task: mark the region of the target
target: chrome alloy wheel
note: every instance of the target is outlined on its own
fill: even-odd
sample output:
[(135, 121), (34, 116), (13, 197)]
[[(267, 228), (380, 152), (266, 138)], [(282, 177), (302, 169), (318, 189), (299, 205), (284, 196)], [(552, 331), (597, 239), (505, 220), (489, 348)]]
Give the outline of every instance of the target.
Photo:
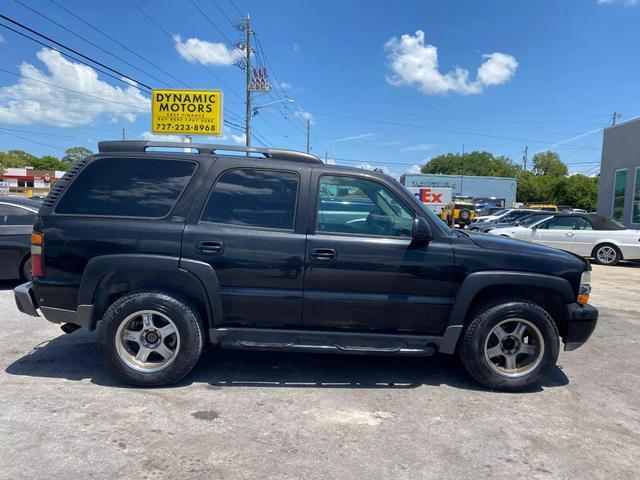
[(493, 328), (487, 337), (484, 348), (485, 358), (490, 368), (500, 375), (510, 378), (517, 378), (527, 375), (538, 367), (544, 355), (544, 340), (538, 328), (529, 321), (518, 318), (512, 318), (501, 322)]
[(617, 254), (616, 250), (613, 247), (605, 245), (597, 249), (596, 253), (596, 257), (599, 262), (603, 264), (609, 264), (615, 261)]
[(165, 314), (152, 310), (142, 310), (129, 315), (120, 325), (117, 330), (115, 342), (118, 355), (127, 366), (139, 372), (146, 373), (152, 373), (164, 369), (174, 361), (179, 351), (180, 345), (180, 335), (173, 321)]

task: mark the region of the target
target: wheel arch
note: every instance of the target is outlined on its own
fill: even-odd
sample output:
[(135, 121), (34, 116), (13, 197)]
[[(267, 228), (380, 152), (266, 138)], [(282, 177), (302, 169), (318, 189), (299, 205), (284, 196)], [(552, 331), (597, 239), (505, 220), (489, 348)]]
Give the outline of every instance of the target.
[(94, 305), (89, 329), (93, 330), (108, 307), (116, 300), (128, 292), (155, 290), (179, 295), (194, 304), (209, 327), (221, 316), (221, 303), (217, 278), (211, 266), (203, 262), (181, 260), (177, 257), (140, 254), (118, 254), (94, 257), (88, 263), (83, 274), (78, 295), (78, 305)]
[[(448, 330), (456, 330), (460, 336), (465, 326), (468, 322), (471, 313), (482, 304), (501, 297), (521, 297), (535, 302), (545, 308), (555, 321), (562, 336), (566, 331), (566, 304), (575, 301), (573, 289), (567, 279), (544, 274), (525, 272), (499, 271), (486, 271), (469, 274), (463, 282), (457, 293), (449, 320)], [(448, 351), (441, 350), (445, 353), (454, 353), (450, 342)], [(453, 344), (454, 348), (457, 344), (457, 339)]]

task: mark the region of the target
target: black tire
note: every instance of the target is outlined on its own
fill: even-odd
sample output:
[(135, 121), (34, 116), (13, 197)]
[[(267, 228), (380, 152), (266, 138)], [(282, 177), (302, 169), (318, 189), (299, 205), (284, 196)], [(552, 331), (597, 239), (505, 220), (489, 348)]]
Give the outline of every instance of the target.
[[(509, 391), (526, 391), (537, 385), (556, 363), (559, 353), (560, 340), (557, 328), (552, 318), (541, 306), (524, 299), (510, 298), (487, 304), (475, 311), (463, 336), (459, 351), (463, 363), (468, 372), (482, 385), (490, 389)], [(526, 327), (528, 348), (537, 349), (537, 353), (530, 356), (522, 353), (499, 354), (495, 363), (488, 358), (489, 354), (485, 354), (485, 350), (491, 351), (490, 342), (497, 340), (497, 336), (493, 336), (494, 329), (504, 326), (502, 332), (506, 332), (510, 325), (517, 326), (522, 324)], [(507, 356), (513, 357), (515, 363), (519, 357), (523, 365), (520, 370), (513, 370), (509, 373), (499, 373), (498, 369), (506, 372), (507, 368), (496, 364), (503, 360), (507, 362)], [(504, 344), (499, 341), (494, 347), (502, 349)], [(519, 351), (521, 347), (517, 346), (513, 351)], [(508, 337), (504, 337), (504, 342), (508, 341)], [(527, 344), (521, 339), (523, 345)]]
[(25, 280), (26, 281), (31, 281), (32, 277), (31, 257), (28, 257), (22, 264), (21, 270), (20, 273), (21, 279)]
[(613, 266), (619, 263), (622, 258), (622, 255), (618, 247), (612, 244), (608, 243), (604, 243), (596, 246), (593, 250), (591, 255), (594, 259), (596, 263), (600, 265)]
[[(190, 372), (201, 356), (204, 342), (203, 327), (198, 311), (187, 303), (168, 294), (155, 292), (142, 292), (127, 295), (119, 299), (110, 306), (100, 323), (98, 337), (98, 351), (105, 365), (128, 384), (145, 387), (153, 387), (169, 385), (177, 382)], [(163, 321), (164, 316), (170, 319), (177, 332), (172, 339), (178, 338), (177, 347), (174, 347), (172, 360), (158, 371), (147, 371), (136, 369), (126, 362), (126, 356), (118, 352), (117, 342), (132, 348), (135, 355), (135, 345), (120, 339), (118, 333), (124, 321), (142, 311), (157, 311), (156, 317)], [(160, 344), (166, 341), (161, 337)], [(140, 349), (141, 344), (137, 343)]]
[(459, 217), (462, 221), (466, 222), (470, 219), (471, 215), (471, 211), (468, 209), (462, 209), (460, 212)]

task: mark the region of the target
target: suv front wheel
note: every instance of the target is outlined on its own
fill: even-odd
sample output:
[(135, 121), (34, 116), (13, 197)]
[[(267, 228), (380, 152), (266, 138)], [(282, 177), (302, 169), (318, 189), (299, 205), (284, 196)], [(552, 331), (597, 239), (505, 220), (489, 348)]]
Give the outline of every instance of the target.
[(105, 364), (126, 382), (138, 386), (160, 386), (175, 383), (184, 377), (193, 367), (200, 357), (203, 347), (203, 329), (197, 310), (188, 304), (167, 294), (151, 292), (143, 292), (126, 295), (112, 304), (101, 321), (98, 338), (98, 349)]
[(477, 310), (466, 330), (460, 348), (461, 359), (467, 370), (479, 383), (491, 389), (514, 391), (524, 391), (538, 384), (541, 380), (556, 363), (559, 353), (559, 333), (551, 316), (539, 305), (523, 299), (506, 299), (499, 302), (486, 305)]

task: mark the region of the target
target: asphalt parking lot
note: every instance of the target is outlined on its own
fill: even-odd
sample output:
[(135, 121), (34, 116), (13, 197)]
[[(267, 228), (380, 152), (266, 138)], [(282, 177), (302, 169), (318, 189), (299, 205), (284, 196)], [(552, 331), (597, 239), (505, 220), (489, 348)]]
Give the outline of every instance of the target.
[(78, 332), (65, 336), (56, 325), (20, 314), (14, 306), (12, 284), (2, 284), (0, 299), (0, 479), (43, 478), (105, 478), (132, 477), (142, 479), (179, 478), (404, 478), (637, 478), (640, 459), (640, 321), (637, 304), (640, 291), (640, 264), (611, 267), (594, 266), (592, 303), (600, 309), (601, 321), (590, 342), (575, 352), (561, 353), (558, 367), (539, 390), (523, 394), (505, 394), (478, 389), (457, 360), (447, 356), (407, 359), (218, 351), (209, 351), (185, 381), (173, 388), (147, 390), (125, 387), (104, 370), (96, 354), (95, 333)]

